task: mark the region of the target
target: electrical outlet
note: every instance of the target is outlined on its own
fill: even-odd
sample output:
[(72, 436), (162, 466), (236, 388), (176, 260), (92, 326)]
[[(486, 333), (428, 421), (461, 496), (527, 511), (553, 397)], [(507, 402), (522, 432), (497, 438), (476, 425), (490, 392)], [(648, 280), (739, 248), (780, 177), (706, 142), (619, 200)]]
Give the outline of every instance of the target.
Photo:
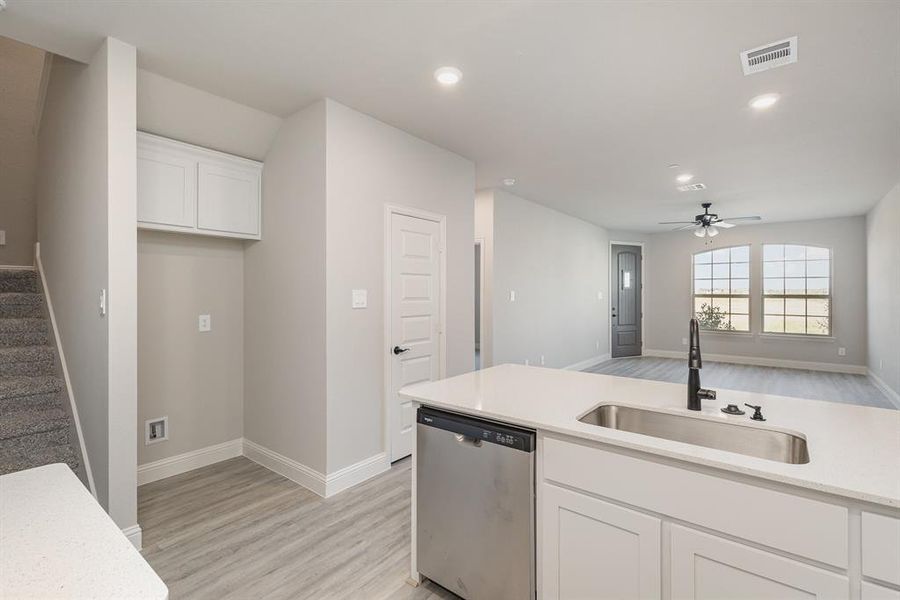
[(0, 230), (0, 246), (2, 246), (6, 245), (6, 231), (4, 230)]
[(540, 364), (541, 366), (545, 366), (545, 359), (544, 355), (541, 355), (540, 358)]
[(600, 340), (596, 340), (596, 344), (595, 345), (597, 350), (601, 349), (600, 348)]
[(199, 315), (198, 320), (198, 332), (207, 332), (211, 331), (211, 315), (206, 314), (204, 315)]
[(682, 345), (686, 346), (687, 344), (688, 346), (688, 338), (682, 338)]
[(526, 365), (524, 366), (529, 366), (529, 359), (525, 359), (524, 364)]
[(367, 308), (367, 289), (352, 289), (352, 302), (351, 307), (354, 309), (362, 309)]
[(846, 356), (846, 348), (844, 347), (839, 347), (838, 350), (838, 355), (844, 357), (842, 356)]
[(603, 293), (602, 291), (598, 291), (597, 296), (599, 301), (603, 301)]
[(509, 293), (509, 301), (511, 302), (515, 302), (516, 300), (516, 294), (515, 290), (510, 290)]
[(148, 445), (168, 440), (169, 439), (168, 432), (169, 434), (168, 416), (152, 419), (145, 421), (145, 445)]

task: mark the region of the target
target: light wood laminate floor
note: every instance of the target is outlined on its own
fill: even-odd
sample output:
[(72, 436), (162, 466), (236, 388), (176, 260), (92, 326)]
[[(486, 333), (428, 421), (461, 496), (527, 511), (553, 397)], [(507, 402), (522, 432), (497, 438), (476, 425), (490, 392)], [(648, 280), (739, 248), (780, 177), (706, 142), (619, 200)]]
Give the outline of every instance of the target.
[(427, 581), (416, 589), (405, 583), (409, 573), (411, 465), (409, 458), (395, 464), (390, 471), (326, 500), (291, 481), (243, 457), (239, 457), (138, 487), (138, 517), (143, 530), (143, 555), (169, 587), (171, 599), (299, 599), (422, 600), (455, 599), (455, 595)]
[[(885, 408), (896, 409), (884, 393), (879, 390), (867, 376), (859, 375), (723, 363), (704, 360), (700, 374), (703, 387), (711, 389), (729, 389), (789, 396)], [(633, 357), (612, 359), (585, 370), (594, 373), (687, 384), (687, 352), (684, 359), (649, 357)]]

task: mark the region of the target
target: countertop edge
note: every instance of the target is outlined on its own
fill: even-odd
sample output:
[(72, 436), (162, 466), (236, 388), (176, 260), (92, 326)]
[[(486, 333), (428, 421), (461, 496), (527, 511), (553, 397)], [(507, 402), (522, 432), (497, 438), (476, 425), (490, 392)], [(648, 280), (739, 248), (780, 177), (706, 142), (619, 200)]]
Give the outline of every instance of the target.
[[(518, 419), (484, 410), (475, 410), (418, 396), (413, 393), (401, 390), (398, 394), (407, 399), (429, 406), (471, 416), (494, 420), (536, 430), (632, 450), (648, 454), (749, 476), (759, 479), (841, 497), (845, 499), (872, 504), (891, 509), (900, 508), (900, 498), (895, 498), (869, 494), (850, 489), (822, 484), (740, 465), (724, 461), (715, 460), (673, 450), (662, 449), (635, 441), (622, 440), (603, 435), (601, 430), (594, 434), (550, 425), (532, 422), (526, 419)], [(629, 436), (640, 436), (633, 433)], [(680, 442), (669, 442), (675, 444)]]

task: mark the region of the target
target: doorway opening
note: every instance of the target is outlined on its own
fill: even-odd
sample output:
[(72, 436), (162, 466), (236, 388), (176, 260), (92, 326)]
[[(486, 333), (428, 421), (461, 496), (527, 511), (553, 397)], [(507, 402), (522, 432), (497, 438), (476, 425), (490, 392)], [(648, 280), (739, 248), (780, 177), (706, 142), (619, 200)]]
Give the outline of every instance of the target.
[(481, 348), (483, 317), (484, 277), (484, 245), (482, 239), (476, 239), (474, 246), (474, 370), (480, 370), (484, 364), (481, 352)]

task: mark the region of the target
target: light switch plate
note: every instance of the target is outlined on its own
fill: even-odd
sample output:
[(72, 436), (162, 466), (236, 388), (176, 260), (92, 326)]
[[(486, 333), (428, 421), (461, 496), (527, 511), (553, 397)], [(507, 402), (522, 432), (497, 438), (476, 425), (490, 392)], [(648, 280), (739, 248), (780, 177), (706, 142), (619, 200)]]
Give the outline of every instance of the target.
[(352, 289), (352, 309), (360, 309), (367, 308), (367, 289)]
[(6, 234), (5, 230), (0, 230), (0, 246), (6, 245)]
[(838, 350), (838, 355), (841, 356), (846, 356), (846, 348), (844, 347), (839, 347)]
[(516, 294), (515, 290), (510, 290), (509, 293), (509, 301), (511, 302), (515, 302), (516, 300)]
[(203, 314), (198, 316), (198, 332), (207, 332), (211, 331), (211, 315), (207, 314)]
[(603, 299), (603, 292), (599, 290), (597, 296), (599, 301), (602, 301)]

